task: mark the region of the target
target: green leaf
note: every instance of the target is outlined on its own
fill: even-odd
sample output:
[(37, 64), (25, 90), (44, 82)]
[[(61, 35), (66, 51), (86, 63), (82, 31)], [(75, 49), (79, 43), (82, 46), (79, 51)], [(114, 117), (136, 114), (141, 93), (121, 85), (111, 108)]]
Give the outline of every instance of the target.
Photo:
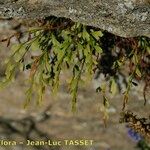
[(97, 53), (101, 54), (103, 51), (101, 47), (97, 45), (94, 46), (94, 47)]
[(134, 64), (138, 64), (138, 58), (137, 54), (134, 54), (133, 57), (133, 62)]
[(38, 39), (39, 41), (38, 37), (34, 42), (32, 42), (31, 46), (31, 50), (34, 51), (36, 51), (40, 49), (39, 43)]
[(110, 90), (113, 95), (115, 95), (117, 91), (117, 85), (114, 79), (112, 79), (110, 83)]
[(142, 75), (139, 69), (140, 68), (136, 68), (136, 71), (135, 71), (138, 76), (141, 77), (142, 77)]
[(33, 92), (31, 88), (30, 88), (26, 91), (25, 95), (26, 93), (26, 99), (24, 104), (24, 108), (26, 108), (29, 104), (31, 100)]
[(99, 40), (101, 36), (102, 38), (103, 34), (101, 31), (94, 31), (90, 33), (94, 36), (95, 39), (96, 37), (96, 40)]
[(38, 99), (37, 104), (40, 105), (43, 100), (43, 98), (45, 90), (45, 86), (40, 85), (39, 89), (38, 90)]
[(60, 44), (54, 35), (52, 34), (51, 36), (52, 42), (55, 47), (60, 47)]
[(17, 62), (21, 61), (22, 60), (24, 55), (26, 51), (26, 48), (25, 47), (21, 47), (19, 51), (13, 56), (14, 61)]
[(79, 52), (79, 57), (82, 58), (83, 56), (83, 52), (84, 48), (82, 44), (78, 43), (77, 44), (77, 48)]
[(11, 54), (12, 56), (15, 52), (16, 54), (16, 50), (17, 52), (22, 46), (22, 44), (13, 44), (11, 47)]
[(88, 32), (87, 33), (85, 26), (83, 29), (82, 36), (84, 40), (90, 41), (90, 36)]
[(5, 73), (6, 77), (6, 79), (10, 79), (14, 73), (16, 67), (15, 64), (13, 64), (9, 63), (7, 66)]
[(121, 63), (118, 59), (117, 61), (115, 61), (117, 66), (121, 67), (120, 66), (122, 65), (122, 61)]
[(70, 36), (71, 33), (69, 31), (65, 30), (64, 29), (61, 33), (61, 37), (62, 36), (64, 40), (68, 40), (69, 42)]

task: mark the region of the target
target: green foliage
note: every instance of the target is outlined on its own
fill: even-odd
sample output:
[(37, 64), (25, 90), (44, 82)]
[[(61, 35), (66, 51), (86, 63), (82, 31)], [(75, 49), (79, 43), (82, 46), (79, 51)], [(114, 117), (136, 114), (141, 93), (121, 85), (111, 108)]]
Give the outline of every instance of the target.
[[(6, 65), (7, 66), (5, 79), (1, 83), (1, 87), (2, 87), (14, 79), (16, 69), (20, 68), (20, 71), (29, 69), (30, 71), (29, 81), (30, 85), (26, 93), (26, 100), (25, 107), (30, 103), (33, 93), (37, 95), (37, 104), (41, 103), (45, 89), (48, 85), (51, 87), (53, 93), (56, 93), (59, 87), (59, 80), (61, 72), (65, 67), (71, 70), (73, 74), (71, 79), (69, 85), (70, 92), (72, 96), (72, 110), (75, 111), (76, 107), (77, 95), (79, 83), (81, 80), (81, 75), (86, 73), (88, 79), (92, 79), (94, 72), (93, 70), (95, 65), (97, 64), (97, 56), (103, 51), (100, 47), (100, 43), (98, 41), (102, 35), (102, 32), (98, 30), (94, 30), (87, 27), (78, 23), (74, 23), (73, 25), (66, 28), (60, 29), (52, 29), (44, 28), (30, 29), (28, 32), (29, 36), (27, 41), (20, 43), (22, 44), (13, 45), (11, 49), (11, 54)], [(31, 51), (38, 51), (39, 55), (33, 55)]]
[[(109, 82), (109, 86), (100, 84), (96, 91), (101, 92), (103, 97), (104, 115), (104, 120), (107, 120), (108, 117), (106, 112), (109, 107), (109, 99), (107, 95), (108, 89), (114, 96), (120, 89), (118, 82), (120, 74), (124, 77), (124, 83), (126, 86), (126, 91), (124, 91), (124, 99), (123, 108), (124, 110), (129, 97), (129, 93), (133, 85), (136, 85), (133, 80), (142, 80), (146, 83), (143, 92), (144, 98), (146, 104), (146, 93), (147, 89), (150, 84), (149, 75), (150, 77), (149, 66), (150, 43), (147, 37), (127, 38), (121, 38), (100, 30), (93, 27), (83, 25), (79, 23), (75, 23), (70, 20), (62, 18), (49, 17), (44, 20), (45, 22), (42, 26), (35, 28), (31, 28), (27, 31), (23, 33), (24, 37), (28, 35), (27, 39), (22, 41), (18, 44), (13, 44), (11, 48), (11, 54), (6, 63), (6, 67), (5, 78), (1, 81), (0, 88), (4, 87), (9, 83), (14, 80), (15, 76), (17, 70), (23, 71), (28, 70), (30, 71), (29, 80), (30, 85), (26, 93), (27, 100), (26, 98), (25, 108), (29, 103), (34, 95), (37, 97), (37, 104), (40, 104), (44, 95), (46, 87), (50, 87), (51, 91), (55, 94), (58, 90), (60, 83), (60, 74), (67, 69), (72, 71), (72, 76), (69, 83), (69, 89), (72, 96), (72, 110), (76, 111), (77, 95), (79, 85), (85, 76), (84, 81), (90, 81), (96, 73), (96, 78), (98, 78), (100, 74), (104, 74)], [(128, 73), (128, 79), (123, 75), (122, 69), (126, 69)], [(2, 41), (8, 41), (8, 46), (10, 43), (10, 39), (16, 35), (14, 35)], [(20, 41), (19, 37), (17, 41)]]

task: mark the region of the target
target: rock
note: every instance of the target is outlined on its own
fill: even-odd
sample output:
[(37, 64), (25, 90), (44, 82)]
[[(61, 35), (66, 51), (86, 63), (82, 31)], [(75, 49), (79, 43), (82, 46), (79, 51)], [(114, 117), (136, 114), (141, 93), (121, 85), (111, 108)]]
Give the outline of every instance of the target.
[(12, 17), (27, 18), (43, 18), (52, 15), (60, 17), (64, 17), (69, 18), (76, 22), (80, 22), (84, 24), (94, 26), (120, 36), (125, 37), (146, 36), (150, 37), (150, 0), (110, 0), (112, 1), (104, 0), (0, 0), (0, 16)]

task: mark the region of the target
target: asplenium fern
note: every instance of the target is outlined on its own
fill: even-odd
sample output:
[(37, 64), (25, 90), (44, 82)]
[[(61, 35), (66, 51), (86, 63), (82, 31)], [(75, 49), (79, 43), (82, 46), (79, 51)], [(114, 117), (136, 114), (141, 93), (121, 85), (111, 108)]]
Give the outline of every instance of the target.
[[(1, 83), (1, 87), (2, 87), (14, 79), (16, 69), (20, 68), (21, 72), (23, 70), (30, 69), (30, 73), (29, 77), (30, 85), (26, 93), (27, 98), (25, 106), (30, 102), (33, 93), (37, 94), (38, 99), (37, 102), (41, 103), (46, 86), (50, 86), (53, 92), (57, 92), (59, 85), (60, 81), (59, 80), (61, 71), (66, 67), (71, 70), (73, 74), (71, 79), (69, 85), (70, 92), (72, 96), (72, 110), (74, 111), (76, 108), (76, 103), (78, 88), (81, 77), (83, 73), (88, 73), (88, 78), (92, 77), (94, 72), (94, 68), (97, 63), (100, 53), (102, 53), (102, 49), (100, 48), (100, 44), (99, 40), (103, 33), (99, 30), (94, 30), (87, 27), (78, 23), (74, 23), (73, 25), (67, 27), (65, 26), (62, 28), (46, 27), (34, 29), (30, 29), (28, 32), (29, 36), (27, 41), (20, 43), (22, 44), (13, 45), (11, 49), (11, 55), (8, 60), (6, 65), (7, 67), (5, 72), (6, 76)], [(39, 54), (37, 55), (32, 55), (31, 50), (37, 50)]]
[[(73, 22), (70, 20), (62, 18), (50, 17), (45, 20), (41, 26), (32, 28), (20, 34), (25, 38), (22, 39), (16, 34), (1, 41), (7, 41), (9, 46), (12, 37), (18, 38), (19, 44), (12, 44), (11, 54), (6, 63), (6, 67), (5, 78), (1, 82), (0, 87), (2, 88), (13, 80), (15, 76), (16, 70), (20, 69), (20, 71), (28, 70), (30, 71), (29, 80), (30, 85), (26, 93), (26, 101), (25, 106), (27, 106), (32, 98), (34, 92), (37, 96), (37, 104), (41, 103), (46, 87), (50, 86), (52, 92), (56, 93), (60, 84), (60, 75), (63, 70), (67, 69), (71, 71), (72, 73), (69, 84), (69, 89), (72, 96), (72, 110), (76, 110), (77, 96), (78, 88), (84, 74), (84, 81), (86, 75), (86, 80), (91, 80), (96, 72), (96, 79), (102, 72), (109, 81), (109, 89), (110, 93), (114, 94), (120, 89), (120, 85), (118, 84), (119, 76), (121, 76), (125, 79), (123, 81), (127, 88), (124, 92), (124, 99), (123, 108), (124, 110), (129, 96), (129, 92), (132, 86), (137, 84), (132, 79), (143, 80), (145, 84), (143, 91), (144, 98), (146, 103), (146, 92), (150, 84), (149, 75), (150, 77), (149, 66), (150, 44), (149, 39), (145, 37), (129, 38), (121, 38), (106, 32), (103, 32), (99, 29)], [(100, 86), (95, 90), (102, 93), (104, 109), (106, 115), (106, 110), (109, 105), (106, 90), (107, 88), (105, 84)], [(121, 71), (125, 67), (129, 75), (129, 80), (126, 79)]]

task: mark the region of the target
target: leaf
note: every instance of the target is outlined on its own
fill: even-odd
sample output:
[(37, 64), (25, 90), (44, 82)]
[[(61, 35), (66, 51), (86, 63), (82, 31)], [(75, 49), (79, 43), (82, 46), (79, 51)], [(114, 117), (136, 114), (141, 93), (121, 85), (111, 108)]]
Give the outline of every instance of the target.
[(133, 62), (134, 64), (138, 64), (138, 57), (135, 53), (133, 56)]
[(5, 79), (1, 81), (0, 82), (0, 90), (6, 88), (7, 85), (8, 87), (8, 84), (12, 81), (9, 79)]
[(91, 33), (97, 41), (98, 40), (99, 40), (101, 36), (102, 38), (103, 34), (101, 31), (94, 31), (92, 32)]
[(83, 29), (82, 36), (84, 40), (90, 41), (90, 36), (88, 32), (87, 33), (85, 26)]
[(97, 53), (101, 54), (103, 51), (101, 47), (97, 45), (94, 46), (94, 47)]
[(53, 45), (57, 47), (60, 47), (60, 44), (54, 35), (52, 33), (51, 37)]
[(136, 71), (135, 71), (138, 76), (141, 77), (142, 77), (142, 75), (139, 69), (140, 68), (136, 68)]
[(34, 43), (33, 41), (31, 45), (31, 50), (34, 51), (36, 51), (40, 49), (39, 43), (38, 39), (39, 41), (38, 37), (35, 41), (34, 39)]
[(6, 79), (11, 79), (13, 77), (14, 73), (16, 67), (15, 64), (9, 63), (7, 66), (5, 73), (6, 77)]
[(40, 105), (43, 100), (43, 98), (45, 90), (45, 86), (40, 85), (38, 92), (38, 98), (37, 105)]
[(78, 37), (81, 38), (82, 34), (83, 33), (78, 33)]
[(19, 50), (22, 46), (22, 44), (13, 44), (11, 47), (11, 54), (16, 53), (14, 52), (18, 51), (18, 48)]
[(110, 90), (113, 95), (115, 95), (117, 91), (117, 85), (114, 79), (112, 79), (110, 83)]
[(77, 44), (77, 50), (78, 48), (80, 58), (84, 57), (83, 56), (83, 52), (84, 48), (82, 44), (78, 43)]
[(30, 88), (26, 91), (25, 95), (26, 93), (26, 99), (24, 104), (24, 108), (26, 108), (29, 104), (31, 100), (33, 91), (32, 92), (32, 88)]
[(117, 61), (115, 61), (118, 67), (121, 67), (122, 63), (122, 61), (121, 63), (118, 59)]
[(23, 45), (16, 54), (15, 52), (15, 55), (13, 57), (14, 61), (17, 62), (21, 61), (23, 58), (23, 57), (27, 50), (26, 49)]
[(19, 66), (20, 71), (24, 71), (24, 64), (22, 63), (20, 63)]
[(66, 30), (63, 30), (61, 33), (61, 35), (64, 39), (65, 40), (70, 38), (70, 32)]
[(71, 44), (71, 42), (67, 40), (66, 40), (62, 43), (61, 48), (61, 49), (65, 51), (66, 50), (68, 49)]
[(24, 108), (26, 108), (29, 104), (32, 98), (33, 92), (35, 91), (33, 91), (35, 87), (34, 88), (35, 81), (34, 83), (34, 78), (33, 77), (28, 80), (30, 84), (29, 88), (27, 89), (25, 93), (26, 97), (25, 103), (24, 104)]

